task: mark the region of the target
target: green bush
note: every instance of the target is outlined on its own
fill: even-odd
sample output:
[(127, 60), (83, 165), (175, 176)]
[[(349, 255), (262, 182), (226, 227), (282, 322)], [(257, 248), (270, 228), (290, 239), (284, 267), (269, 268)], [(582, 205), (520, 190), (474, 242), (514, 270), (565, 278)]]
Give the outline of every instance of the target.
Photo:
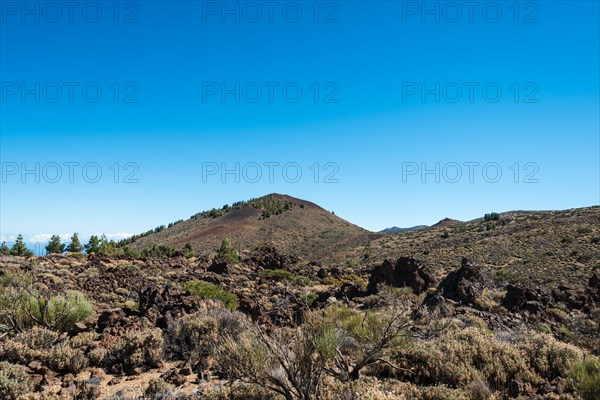
[(540, 322), (535, 325), (535, 328), (538, 332), (550, 334), (552, 333), (551, 327), (546, 323)]
[(231, 310), (235, 310), (238, 305), (238, 299), (236, 295), (225, 290), (219, 286), (205, 281), (196, 280), (185, 282), (183, 286), (186, 291), (199, 297), (220, 300), (225, 306)]
[(505, 268), (496, 271), (494, 280), (496, 284), (501, 285), (505, 283), (509, 283), (515, 285), (524, 283), (525, 278), (521, 274), (517, 272), (511, 271)]
[(141, 251), (141, 255), (144, 257), (153, 258), (170, 258), (176, 255), (177, 253), (176, 249), (172, 247), (163, 245), (155, 246), (155, 245), (150, 248), (146, 248)]
[(302, 303), (306, 304), (309, 308), (318, 298), (318, 296), (316, 293), (308, 292), (309, 293), (305, 293), (301, 298)]
[(35, 289), (31, 275), (18, 276), (7, 274), (0, 279), (0, 332), (19, 332), (36, 325), (59, 331), (67, 331), (72, 328), (74, 324), (92, 315), (92, 306), (85, 298), (82, 293), (75, 291), (70, 291), (63, 295), (50, 296)]
[(596, 359), (588, 359), (573, 366), (569, 373), (570, 378), (573, 380), (575, 387), (580, 396), (585, 400), (595, 400), (600, 399), (600, 360)]
[(141, 270), (141, 268), (139, 266), (131, 264), (128, 264), (123, 267), (123, 268), (128, 271), (135, 273), (139, 273)]
[(195, 254), (192, 246), (191, 243), (186, 243), (182, 251), (183, 255), (186, 259), (189, 259), (195, 256)]
[(333, 277), (329, 276), (328, 276), (320, 280), (323, 285), (327, 285), (340, 286), (342, 283), (342, 281)]
[(71, 291), (64, 296), (54, 296), (49, 298), (42, 295), (31, 294), (27, 294), (24, 306), (27, 310), (30, 317), (35, 324), (60, 331), (67, 331), (72, 328), (74, 324), (88, 317), (92, 314), (92, 306), (85, 298), (81, 292)]

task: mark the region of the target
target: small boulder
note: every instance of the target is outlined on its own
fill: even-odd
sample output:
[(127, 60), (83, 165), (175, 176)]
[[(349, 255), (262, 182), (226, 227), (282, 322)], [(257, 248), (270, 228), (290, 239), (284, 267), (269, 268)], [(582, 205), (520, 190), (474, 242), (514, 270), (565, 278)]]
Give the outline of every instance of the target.
[(387, 259), (380, 265), (375, 267), (371, 273), (367, 289), (369, 293), (373, 294), (377, 293), (377, 289), (378, 285), (383, 284), (390, 285), (396, 287), (412, 287), (414, 294), (419, 294), (434, 286), (436, 281), (435, 276), (423, 266), (413, 257), (401, 257), (394, 263)]
[(351, 300), (358, 297), (362, 297), (367, 294), (357, 284), (353, 282), (344, 283), (336, 292), (334, 296), (338, 299), (343, 300)]
[(160, 376), (165, 382), (172, 384), (177, 387), (179, 387), (185, 384), (186, 382), (186, 378), (176, 370), (172, 370), (165, 373)]
[(222, 261), (215, 261), (208, 267), (208, 271), (216, 274), (221, 275), (229, 273), (230, 269), (230, 267), (229, 263)]
[(501, 305), (511, 312), (517, 312), (525, 310), (532, 314), (538, 314), (552, 302), (551, 296), (540, 289), (513, 285), (508, 285), (506, 289), (506, 294)]
[(445, 300), (450, 300), (466, 306), (472, 306), (476, 308), (480, 308), (477, 300), (482, 293), (485, 286), (485, 279), (481, 268), (463, 257), (460, 269), (449, 273), (439, 285), (435, 293), (428, 295), (423, 302), (430, 307), (438, 305)]
[(281, 253), (272, 245), (263, 245), (252, 252), (250, 259), (252, 263), (262, 268), (271, 270), (278, 269), (288, 269), (298, 263), (300, 260), (297, 256)]
[(99, 333), (102, 333), (106, 328), (119, 325), (122, 325), (122, 321), (126, 318), (126, 316), (122, 309), (113, 309), (107, 310), (102, 312), (97, 321), (97, 328)]

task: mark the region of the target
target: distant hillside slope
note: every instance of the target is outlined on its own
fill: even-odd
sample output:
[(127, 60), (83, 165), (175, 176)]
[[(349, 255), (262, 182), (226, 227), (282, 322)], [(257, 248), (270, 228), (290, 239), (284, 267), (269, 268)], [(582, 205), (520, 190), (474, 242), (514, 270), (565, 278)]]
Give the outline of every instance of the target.
[(498, 220), (486, 221), (482, 218), (466, 222), (445, 219), (432, 227), (409, 232), (389, 233), (371, 242), (369, 246), (360, 246), (350, 251), (343, 251), (328, 255), (326, 262), (349, 262), (354, 265), (374, 265), (386, 258), (393, 259), (400, 256), (413, 256), (433, 267), (442, 274), (458, 266), (462, 257), (467, 257), (484, 267), (491, 279), (500, 282), (515, 282), (552, 287), (564, 284), (585, 285), (594, 269), (600, 268), (600, 206), (559, 211), (518, 211), (501, 213)]
[(241, 251), (250, 250), (264, 243), (270, 243), (276, 246), (279, 250), (315, 260), (319, 259), (321, 255), (366, 244), (371, 240), (381, 235), (370, 232), (340, 218), (311, 202), (280, 194), (272, 194), (251, 201), (247, 204), (237, 205), (224, 209), (216, 209), (198, 214), (192, 218), (160, 231), (135, 240), (129, 247), (140, 249), (158, 245), (166, 245), (181, 249), (187, 242), (191, 243), (195, 251), (201, 254), (209, 254), (215, 251), (224, 237), (230, 238), (233, 246)]
[(417, 225), (419, 226), (415, 226), (406, 228), (401, 228), (396, 226), (385, 229), (379, 232), (383, 233), (392, 233), (401, 232), (412, 231), (420, 229), (426, 228), (429, 226), (425, 225)]

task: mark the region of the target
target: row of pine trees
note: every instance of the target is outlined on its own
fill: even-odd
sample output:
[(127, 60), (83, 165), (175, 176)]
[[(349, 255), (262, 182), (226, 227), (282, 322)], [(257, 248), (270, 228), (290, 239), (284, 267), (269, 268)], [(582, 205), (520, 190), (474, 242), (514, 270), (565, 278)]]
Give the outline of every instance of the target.
[[(117, 252), (118, 245), (115, 241), (107, 239), (105, 235), (99, 237), (95, 235), (91, 236), (89, 241), (86, 245), (82, 245), (80, 241), (77, 233), (74, 233), (69, 244), (62, 243), (59, 235), (52, 235), (51, 239), (45, 247), (47, 254), (82, 253), (114, 254)], [(187, 258), (195, 257), (195, 254), (191, 244), (187, 243), (179, 253), (175, 248), (162, 245), (144, 249), (140, 252), (132, 250), (125, 246), (120, 249), (123, 255), (166, 258), (180, 254)], [(4, 241), (0, 246), (0, 254), (18, 256), (31, 257), (34, 255), (32, 251), (26, 247), (23, 237), (20, 233), (10, 249)], [(233, 263), (240, 263), (239, 253), (232, 246), (229, 238), (223, 238), (220, 248), (217, 253), (216, 258)]]
[[(71, 238), (71, 242), (67, 244), (62, 243), (60, 237), (57, 235), (53, 235), (45, 248), (47, 254), (61, 254), (65, 252), (74, 253), (82, 253), (85, 251), (87, 254), (100, 252), (103, 248), (108, 247), (112, 248), (116, 245), (114, 241), (109, 241), (104, 234), (101, 238), (95, 235), (91, 236), (89, 241), (86, 245), (82, 245), (77, 233), (74, 233)], [(4, 241), (0, 246), (0, 254), (29, 257), (33, 256), (33, 252), (29, 249), (26, 246), (22, 235), (18, 235), (15, 242), (10, 249)]]

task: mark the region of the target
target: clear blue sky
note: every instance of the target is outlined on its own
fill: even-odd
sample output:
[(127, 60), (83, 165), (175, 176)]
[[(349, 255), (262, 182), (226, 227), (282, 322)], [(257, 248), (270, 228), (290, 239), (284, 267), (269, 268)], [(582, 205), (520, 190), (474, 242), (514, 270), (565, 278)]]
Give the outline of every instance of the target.
[[(5, 241), (21, 232), (32, 242), (52, 233), (108, 234), (114, 237), (140, 232), (228, 202), (279, 192), (310, 200), (367, 229), (434, 223), (442, 218), (474, 219), (488, 212), (521, 209), (561, 209), (599, 204), (599, 2), (583, 1), (487, 2), (470, 9), (461, 2), (426, 3), (394, 1), (282, 2), (269, 8), (264, 2), (227, 2), (228, 12), (220, 2), (170, 1), (110, 2), (80, 2), (79, 6), (57, 8), (44, 2), (0, 2), (0, 7), (0, 154), (2, 163), (0, 234)], [(206, 173), (223, 166), (233, 170), (238, 162), (241, 176)], [(433, 171), (439, 162), (439, 183), (434, 173), (421, 176), (422, 166)], [(270, 180), (268, 162), (279, 163)], [(34, 172), (22, 176), (23, 167), (40, 173), (38, 183)], [(103, 175), (93, 183), (98, 166)], [(303, 175), (294, 183), (297, 166)], [(497, 167), (503, 175), (494, 183)], [(263, 174), (256, 178), (256, 163)], [(120, 171), (115, 184), (116, 162)], [(457, 164), (463, 176), (456, 178)], [(298, 88), (303, 95), (295, 102)]]

